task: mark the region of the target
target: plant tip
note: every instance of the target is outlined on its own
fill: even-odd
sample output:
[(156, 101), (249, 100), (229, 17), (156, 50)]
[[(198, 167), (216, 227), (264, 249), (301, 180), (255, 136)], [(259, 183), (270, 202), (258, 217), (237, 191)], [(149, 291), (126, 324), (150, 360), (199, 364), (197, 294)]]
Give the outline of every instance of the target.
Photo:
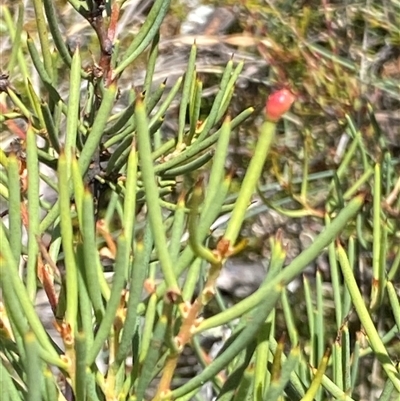
[(273, 122), (277, 122), (282, 116), (284, 114), (289, 110), (296, 98), (294, 94), (290, 90), (286, 89), (281, 89), (271, 94), (268, 98), (266, 103), (265, 110), (267, 120)]

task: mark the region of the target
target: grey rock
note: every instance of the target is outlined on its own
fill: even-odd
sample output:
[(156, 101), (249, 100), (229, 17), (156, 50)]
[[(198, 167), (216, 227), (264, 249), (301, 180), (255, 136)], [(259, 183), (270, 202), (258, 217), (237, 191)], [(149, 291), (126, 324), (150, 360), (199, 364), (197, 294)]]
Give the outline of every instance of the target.
[(242, 299), (250, 295), (258, 289), (266, 274), (266, 269), (262, 263), (240, 258), (233, 258), (228, 260), (221, 272), (221, 273), (217, 280), (217, 286), (219, 290), (228, 294), (235, 299)]

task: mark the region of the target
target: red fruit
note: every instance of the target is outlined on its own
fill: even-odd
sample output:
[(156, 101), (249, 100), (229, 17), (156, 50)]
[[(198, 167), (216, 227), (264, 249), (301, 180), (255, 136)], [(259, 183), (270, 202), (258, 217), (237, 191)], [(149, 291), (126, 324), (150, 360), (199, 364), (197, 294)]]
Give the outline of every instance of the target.
[(265, 110), (267, 120), (273, 122), (277, 122), (282, 116), (284, 114), (289, 110), (292, 104), (296, 98), (292, 92), (287, 89), (281, 89), (271, 94), (268, 98), (266, 103)]

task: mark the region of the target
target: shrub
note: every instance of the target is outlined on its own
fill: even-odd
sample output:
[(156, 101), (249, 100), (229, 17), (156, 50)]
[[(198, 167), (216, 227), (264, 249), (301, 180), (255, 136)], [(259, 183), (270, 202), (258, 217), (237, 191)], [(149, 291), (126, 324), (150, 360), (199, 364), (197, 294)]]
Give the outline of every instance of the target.
[[(0, 192), (3, 203), (3, 222), (0, 226), (0, 280), (2, 295), (0, 343), (2, 400), (176, 400), (205, 399), (204, 384), (212, 389), (218, 400), (294, 400), (355, 399), (367, 356), (373, 355), (374, 372), (382, 368), (384, 383), (379, 399), (388, 400), (400, 391), (399, 367), (389, 347), (400, 327), (400, 306), (394, 283), (400, 267), (398, 161), (385, 145), (376, 154), (370, 151), (352, 115), (362, 107), (376, 126), (372, 107), (354, 103), (361, 96), (356, 78), (346, 83), (340, 79), (339, 66), (349, 76), (348, 66), (328, 60), (318, 79), (322, 89), (318, 94), (310, 77), (300, 84), (291, 72), (283, 78), (282, 67), (271, 64), (276, 77), (282, 77), (292, 90), (282, 88), (268, 98), (251, 159), (237, 192), (232, 189), (233, 170), (226, 170), (231, 134), (255, 111), (251, 106), (234, 116), (228, 110), (244, 63), (231, 59), (223, 70), (217, 92), (208, 111), (205, 107), (202, 78), (196, 68), (197, 44), (192, 45), (185, 74), (172, 83), (154, 84), (161, 25), (170, 7), (170, 0), (155, 0), (138, 32), (121, 31), (125, 2), (81, 1), (69, 0), (71, 26), (85, 20), (96, 34), (81, 39), (72, 50), (66, 41), (56, 4), (49, 0), (33, 0), (35, 27), (26, 26), (25, 6), (2, 5), (2, 28), (12, 46), (0, 82), (3, 127), (17, 137), (8, 150), (0, 151)], [(233, 305), (225, 306), (215, 284), (228, 259), (244, 250), (249, 242), (240, 231), (251, 210), (250, 202), (256, 191), (265, 205), (291, 217), (312, 216), (324, 221), (324, 228), (307, 248), (284, 267), (287, 251), (280, 231), (270, 238), (271, 255), (265, 279), (254, 293)], [(304, 126), (304, 152), (300, 186), (282, 171), (275, 149), (269, 153), (282, 117), (297, 97), (304, 100), (304, 93), (326, 111), (333, 107), (336, 117), (345, 127), (350, 142), (334, 171), (309, 175), (312, 148)], [(286, 286), (327, 248), (335, 317), (325, 314), (327, 302), (319, 270), (313, 284), (304, 276), (305, 318), (296, 316)], [(189, 346), (203, 370), (182, 383), (176, 384), (178, 362)], [(204, 348), (200, 337), (214, 328), (230, 326), (230, 334), (215, 357)], [(372, 287), (369, 295), (361, 291), (356, 272), (363, 250), (372, 252)], [(300, 75), (315, 62), (315, 46), (301, 52), (302, 40), (293, 24), (293, 50)], [(258, 184), (267, 173), (274, 174), (285, 197), (290, 196), (290, 208), (285, 209)], [(211, 237), (210, 228), (220, 216), (229, 216), (220, 238)], [(146, 66), (143, 88), (131, 83), (135, 65)], [(280, 21), (283, 32), (289, 28), (282, 20), (287, 10), (278, 10), (270, 5), (271, 25)], [(50, 328), (38, 304), (38, 293), (45, 294), (45, 302), (51, 309)], [(206, 318), (204, 308), (216, 298), (220, 309)], [(322, 204), (315, 202), (315, 179), (325, 192)], [(173, 136), (165, 135), (166, 121), (177, 119)], [(286, 336), (276, 337), (280, 314)], [(336, 87), (329, 86), (328, 72), (337, 73)], [(299, 336), (298, 329), (303, 323), (309, 328), (305, 338)], [(355, 331), (349, 325), (355, 316), (360, 323)], [(275, 42), (270, 53), (282, 57)], [(294, 111), (300, 114), (305, 110), (299, 101)], [(339, 104), (338, 92), (349, 95)], [(259, 52), (265, 52), (265, 41), (258, 44)], [(264, 167), (269, 154), (273, 166)], [(178, 102), (175, 113), (166, 114)], [(330, 339), (332, 325), (337, 336)]]

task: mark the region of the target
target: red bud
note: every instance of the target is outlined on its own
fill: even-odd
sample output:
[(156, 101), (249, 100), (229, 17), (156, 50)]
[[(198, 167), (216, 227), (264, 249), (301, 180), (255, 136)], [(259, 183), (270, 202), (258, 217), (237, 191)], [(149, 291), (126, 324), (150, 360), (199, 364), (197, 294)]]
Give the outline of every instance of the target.
[(292, 104), (296, 98), (292, 92), (287, 89), (282, 89), (273, 93), (268, 97), (265, 108), (266, 117), (268, 121), (277, 122), (282, 116), (284, 114), (289, 110)]

